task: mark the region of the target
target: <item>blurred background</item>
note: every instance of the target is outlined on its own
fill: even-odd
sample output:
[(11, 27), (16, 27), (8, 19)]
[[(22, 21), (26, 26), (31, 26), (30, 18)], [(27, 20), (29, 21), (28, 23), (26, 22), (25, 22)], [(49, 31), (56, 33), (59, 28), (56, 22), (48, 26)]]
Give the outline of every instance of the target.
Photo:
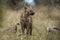
[[(53, 29), (55, 26), (56, 27), (60, 28), (60, 4), (60, 0), (0, 0), (0, 40), (60, 40), (60, 29), (58, 31)], [(18, 26), (18, 32), (15, 34), (11, 32), (14, 31), (12, 30), (14, 26), (15, 26), (15, 24), (20, 22), (20, 15), (23, 11), (24, 5), (26, 3), (31, 6), (33, 10), (35, 13), (35, 15), (33, 17), (33, 31), (32, 36), (25, 36), (27, 35), (18, 36), (21, 32), (21, 25)], [(6, 29), (10, 29), (11, 31), (9, 31), (5, 32)], [(50, 28), (52, 29), (51, 32), (48, 32), (49, 29), (50, 31), (49, 27)], [(48, 30), (47, 30), (47, 29), (48, 29)]]

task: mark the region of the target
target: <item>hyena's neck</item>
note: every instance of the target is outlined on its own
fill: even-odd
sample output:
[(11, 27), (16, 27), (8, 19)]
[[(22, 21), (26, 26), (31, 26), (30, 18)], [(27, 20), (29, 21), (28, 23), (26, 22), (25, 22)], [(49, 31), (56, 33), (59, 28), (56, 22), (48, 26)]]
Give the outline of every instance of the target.
[(25, 12), (25, 17), (27, 18), (29, 16), (28, 12)]
[(27, 18), (28, 17), (26, 13), (24, 13), (23, 16), (26, 20)]

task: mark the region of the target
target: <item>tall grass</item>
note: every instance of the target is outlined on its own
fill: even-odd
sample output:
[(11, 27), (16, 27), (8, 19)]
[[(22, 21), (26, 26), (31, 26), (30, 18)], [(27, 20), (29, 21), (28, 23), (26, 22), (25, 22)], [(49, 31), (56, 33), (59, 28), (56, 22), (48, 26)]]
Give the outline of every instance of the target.
[[(32, 36), (21, 35), (20, 37), (19, 34), (21, 32), (21, 30), (18, 30), (17, 34), (14, 34), (14, 33), (8, 31), (8, 32), (2, 32), (0, 31), (1, 33), (0, 33), (0, 40), (60, 40), (60, 35), (59, 34), (56, 34), (51, 32), (49, 33), (49, 32), (46, 32), (46, 28), (49, 27), (49, 26), (52, 27), (54, 25), (58, 26), (60, 20), (59, 17), (60, 18), (60, 10), (56, 8), (54, 8), (52, 9), (52, 8), (49, 8), (49, 10), (48, 10), (48, 7), (47, 6), (42, 6), (42, 7), (40, 6), (34, 9), (35, 12), (35, 15), (33, 16), (33, 33)], [(20, 10), (17, 12), (10, 9), (6, 9), (6, 13), (3, 13), (2, 4), (0, 5), (0, 27), (2, 27), (2, 22), (3, 22), (3, 28), (2, 28), (2, 31), (3, 31), (9, 28), (10, 26), (13, 27), (17, 22), (20, 22), (20, 14), (21, 14), (21, 11), (23, 11), (23, 10)], [(21, 27), (19, 26), (18, 29)], [(3, 20), (3, 17), (4, 17), (4, 20)], [(1, 3), (1, 0), (0, 0)], [(5, 11), (5, 9), (4, 10)], [(51, 10), (49, 11), (49, 10)], [(5, 28), (7, 28), (5, 29)], [(35, 28), (37, 28), (35, 29)]]

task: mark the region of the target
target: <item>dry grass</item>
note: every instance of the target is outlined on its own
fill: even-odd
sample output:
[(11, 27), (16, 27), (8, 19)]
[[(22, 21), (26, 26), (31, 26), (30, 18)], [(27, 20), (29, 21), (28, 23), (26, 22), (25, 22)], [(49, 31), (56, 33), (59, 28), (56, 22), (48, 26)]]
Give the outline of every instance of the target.
[[(60, 39), (60, 37), (58, 36), (58, 34), (55, 34), (55, 33), (48, 33), (48, 32), (46, 32), (46, 29), (47, 27), (59, 26), (60, 23), (59, 19), (60, 20), (59, 18), (60, 18), (60, 9), (57, 8), (57, 7), (53, 7), (53, 8), (52, 7), (48, 7), (48, 6), (40, 6), (40, 7), (36, 7), (32, 9), (35, 11), (35, 15), (33, 16), (33, 35), (32, 36), (21, 35), (21, 36), (18, 35), (21, 33), (21, 27), (20, 26), (18, 26), (18, 32), (15, 34), (11, 32), (3, 32), (5, 29), (8, 29), (9, 27), (14, 27), (14, 26), (16, 23), (20, 22), (20, 15), (22, 13), (22, 9), (17, 12), (17, 11), (11, 10), (11, 9), (6, 9), (4, 10), (5, 13), (4, 14), (3, 28), (1, 29), (1, 33), (0, 33), (0, 40), (59, 40)], [(5, 11), (6, 10), (6, 11)]]

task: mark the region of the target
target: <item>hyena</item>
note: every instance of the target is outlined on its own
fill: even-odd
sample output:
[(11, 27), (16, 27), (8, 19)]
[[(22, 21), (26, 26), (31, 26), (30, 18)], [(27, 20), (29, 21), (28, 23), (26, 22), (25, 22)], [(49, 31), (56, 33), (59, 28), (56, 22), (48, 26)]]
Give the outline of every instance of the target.
[(14, 28), (15, 32), (14, 33), (18, 32), (17, 31), (17, 26), (21, 24), (17, 23)]
[(16, 24), (12, 27), (10, 27), (4, 30), (4, 32), (8, 32), (17, 33), (17, 29), (18, 25), (21, 25), (18, 23)]
[(20, 20), (22, 31), (23, 35), (25, 32), (25, 28), (26, 30), (26, 34), (28, 35), (32, 35), (32, 17), (35, 13), (34, 14), (33, 10), (27, 10), (27, 7), (24, 8), (24, 13), (21, 14)]

